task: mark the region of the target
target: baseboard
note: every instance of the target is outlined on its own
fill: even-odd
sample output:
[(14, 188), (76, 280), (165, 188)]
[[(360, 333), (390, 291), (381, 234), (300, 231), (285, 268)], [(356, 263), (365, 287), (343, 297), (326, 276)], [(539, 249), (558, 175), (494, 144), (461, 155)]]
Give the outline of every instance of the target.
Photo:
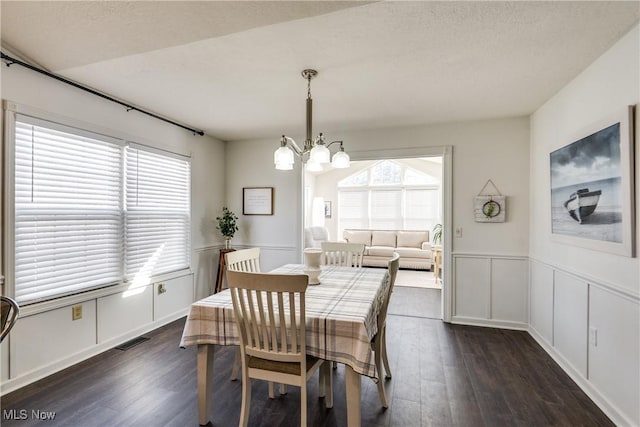
[(518, 330), (527, 331), (529, 326), (526, 323), (510, 321), (478, 318), (458, 316), (452, 316), (452, 320), (451, 323), (456, 324), (463, 325), (476, 326), (496, 328), (501, 329)]
[(531, 326), (527, 329), (529, 334), (545, 351), (582, 390), (612, 421), (615, 424), (619, 426), (639, 426), (628, 418), (613, 404), (600, 393), (597, 388), (582, 375), (552, 346)]
[(18, 377), (3, 381), (0, 387), (0, 396), (7, 394), (83, 361), (110, 349), (124, 342), (163, 326), (184, 316), (188, 313), (189, 307), (175, 313), (114, 338), (108, 340), (42, 367), (36, 369), (26, 373)]

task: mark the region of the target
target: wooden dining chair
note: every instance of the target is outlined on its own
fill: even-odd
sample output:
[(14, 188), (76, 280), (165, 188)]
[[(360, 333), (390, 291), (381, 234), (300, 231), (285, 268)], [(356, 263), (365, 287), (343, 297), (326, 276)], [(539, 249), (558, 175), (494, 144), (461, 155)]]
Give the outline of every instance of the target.
[(249, 272), (260, 272), (260, 248), (251, 248), (227, 253), (225, 254), (227, 270)]
[(377, 333), (372, 342), (372, 346), (374, 351), (374, 359), (379, 378), (377, 386), (381, 403), (384, 408), (388, 408), (388, 404), (386, 394), (383, 383), (383, 376), (382, 365), (384, 362), (384, 368), (386, 373), (385, 378), (391, 378), (391, 373), (387, 354), (386, 337), (386, 317), (389, 303), (399, 267), (399, 263), (400, 255), (395, 251), (388, 263), (389, 284), (380, 310), (377, 317)]
[(242, 390), (242, 403), (239, 426), (248, 425), (251, 397), (251, 379), (257, 379), (297, 386), (301, 388), (300, 398), (301, 404), (301, 426), (307, 426), (307, 383), (316, 370), (322, 367), (320, 386), (320, 396), (326, 395), (325, 405), (330, 408), (333, 404), (332, 376), (327, 373), (329, 364), (306, 353), (306, 331), (305, 294), (308, 283), (308, 275), (288, 275), (253, 273), (229, 271), (227, 277), (234, 309), (234, 314), (240, 337), (243, 379)]
[[(260, 248), (251, 248), (227, 253), (225, 255), (225, 263), (228, 271), (256, 272), (260, 272)], [(237, 380), (241, 365), (241, 358), (239, 349), (236, 351), (234, 363), (232, 368), (231, 379), (233, 381)], [(273, 399), (273, 384), (269, 383), (269, 396)]]
[(1, 328), (0, 337), (0, 341), (1, 343), (9, 333), (15, 324), (17, 320), (20, 310), (19, 306), (15, 300), (9, 297), (5, 296), (0, 296), (0, 324)]
[(357, 267), (362, 267), (365, 246), (364, 244), (341, 242), (321, 242), (322, 256), (322, 262), (326, 265), (331, 265)]

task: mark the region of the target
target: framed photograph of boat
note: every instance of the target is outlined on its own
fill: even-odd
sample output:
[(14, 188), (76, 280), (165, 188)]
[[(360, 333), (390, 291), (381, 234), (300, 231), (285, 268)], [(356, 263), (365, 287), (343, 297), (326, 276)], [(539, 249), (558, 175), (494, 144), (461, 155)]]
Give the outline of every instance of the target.
[(631, 257), (635, 256), (634, 225), (635, 212), (634, 193), (634, 107), (630, 106), (625, 110), (594, 125), (584, 131), (570, 143), (550, 153), (551, 227), (552, 240), (560, 242)]

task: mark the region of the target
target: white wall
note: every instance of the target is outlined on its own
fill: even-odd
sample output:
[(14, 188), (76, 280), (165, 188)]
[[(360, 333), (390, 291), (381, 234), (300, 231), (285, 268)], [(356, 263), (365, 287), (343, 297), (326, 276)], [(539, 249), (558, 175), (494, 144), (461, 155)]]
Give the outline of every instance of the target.
[[(189, 132), (133, 111), (128, 112), (122, 107), (16, 65), (7, 68), (3, 65), (0, 77), (2, 98), (68, 120), (77, 125), (134, 141), (191, 156), (192, 162), (192, 274), (164, 282), (168, 291), (160, 296), (153, 285), (138, 297), (124, 299), (121, 291), (113, 295), (79, 301), (83, 297), (76, 297), (68, 303), (86, 306), (82, 320), (71, 323), (68, 306), (63, 301), (43, 310), (31, 306), (24, 310), (25, 316), (21, 318), (9, 338), (9, 346), (5, 340), (2, 346), (2, 393), (55, 371), (112, 346), (132, 335), (142, 333), (185, 314), (190, 302), (209, 294), (211, 279), (215, 277), (217, 252), (221, 239), (215, 227), (215, 218), (224, 201), (224, 143), (207, 136), (194, 136)], [(52, 347), (40, 350), (48, 357), (39, 359), (32, 357), (42, 332), (51, 337), (60, 337), (47, 343)], [(127, 325), (117, 321), (107, 313), (134, 313), (134, 324)], [(67, 334), (71, 327), (82, 331), (77, 334)], [(186, 100), (175, 99), (178, 103)]]
[[(267, 271), (285, 263), (301, 261), (302, 236), (299, 231), (302, 226), (302, 179), (300, 166), (298, 162), (292, 171), (275, 170), (273, 162), (273, 152), (279, 145), (278, 136), (273, 139), (246, 141), (239, 141), (227, 144), (226, 158), (226, 202), (228, 207), (239, 216), (238, 225), (239, 229), (232, 241), (233, 247), (261, 247), (261, 268)], [(242, 215), (243, 203), (242, 196), (244, 187), (274, 187), (274, 215)]]
[[(453, 151), (453, 227), (462, 227), (462, 237), (453, 239), (453, 253), (459, 255), (471, 255), (489, 260), (503, 255), (506, 263), (515, 262), (519, 270), (528, 252), (529, 206), (529, 171), (528, 160), (529, 122), (526, 117), (505, 119), (347, 132), (325, 132), (333, 138), (345, 140), (345, 149), (355, 159), (365, 156), (367, 152), (391, 149), (404, 149), (451, 146)], [(275, 186), (275, 213), (270, 217), (240, 216), (240, 231), (234, 241), (239, 246), (262, 246), (265, 268), (274, 267), (283, 262), (296, 262), (301, 260), (301, 169), (298, 161), (293, 171), (277, 171), (272, 164), (273, 151), (279, 146), (278, 136), (269, 139), (233, 142), (228, 144), (226, 155), (227, 167), (227, 204), (237, 212), (242, 212), (242, 188), (249, 186)], [(475, 317), (482, 310), (473, 308), (468, 314), (462, 309), (454, 314), (468, 322), (470, 318), (475, 324), (496, 325), (526, 328), (526, 322), (519, 321), (527, 317), (527, 304), (522, 303), (519, 296), (526, 295), (527, 284), (526, 263), (525, 274), (519, 274), (508, 286), (515, 288), (504, 301), (488, 293), (504, 290), (504, 283), (495, 275), (496, 284), (486, 287), (483, 301), (500, 301), (492, 317)], [(473, 212), (473, 199), (488, 179), (492, 180), (507, 198), (507, 221), (503, 223), (475, 223)], [(515, 315), (506, 307), (514, 297), (514, 306), (523, 307), (521, 312)], [(512, 271), (500, 262), (501, 271)], [(508, 318), (495, 318), (509, 312)]]
[[(532, 335), (547, 349), (615, 422), (622, 425), (640, 425), (640, 308), (640, 260), (551, 241), (550, 215), (549, 152), (569, 143), (584, 129), (628, 105), (640, 103), (640, 29), (636, 27), (534, 113), (531, 118), (530, 239), (531, 275), (530, 322)], [(635, 184), (635, 201), (640, 200), (640, 172), (636, 169)], [(636, 168), (640, 165), (640, 150), (636, 144)], [(640, 209), (636, 210), (636, 224), (640, 225)], [(590, 335), (589, 328), (595, 329), (597, 337)], [(636, 136), (639, 121), (636, 109)], [(640, 227), (636, 227), (636, 237), (640, 236)]]

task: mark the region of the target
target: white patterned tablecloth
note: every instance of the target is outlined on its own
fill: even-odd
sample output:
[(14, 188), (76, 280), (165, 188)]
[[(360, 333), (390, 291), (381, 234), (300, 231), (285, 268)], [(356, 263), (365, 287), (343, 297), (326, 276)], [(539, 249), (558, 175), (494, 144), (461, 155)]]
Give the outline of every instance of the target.
[[(352, 367), (357, 373), (377, 379), (370, 342), (377, 332), (377, 323), (376, 319), (388, 286), (388, 274), (386, 269), (321, 266), (320, 285), (308, 285), (306, 297), (307, 339), (307, 353), (320, 358), (346, 364)], [(193, 303), (188, 316), (180, 345), (182, 347), (201, 344), (240, 345), (239, 336), (234, 317), (230, 293), (228, 289)], [(276, 274), (303, 274), (304, 265), (288, 264), (270, 272)]]

